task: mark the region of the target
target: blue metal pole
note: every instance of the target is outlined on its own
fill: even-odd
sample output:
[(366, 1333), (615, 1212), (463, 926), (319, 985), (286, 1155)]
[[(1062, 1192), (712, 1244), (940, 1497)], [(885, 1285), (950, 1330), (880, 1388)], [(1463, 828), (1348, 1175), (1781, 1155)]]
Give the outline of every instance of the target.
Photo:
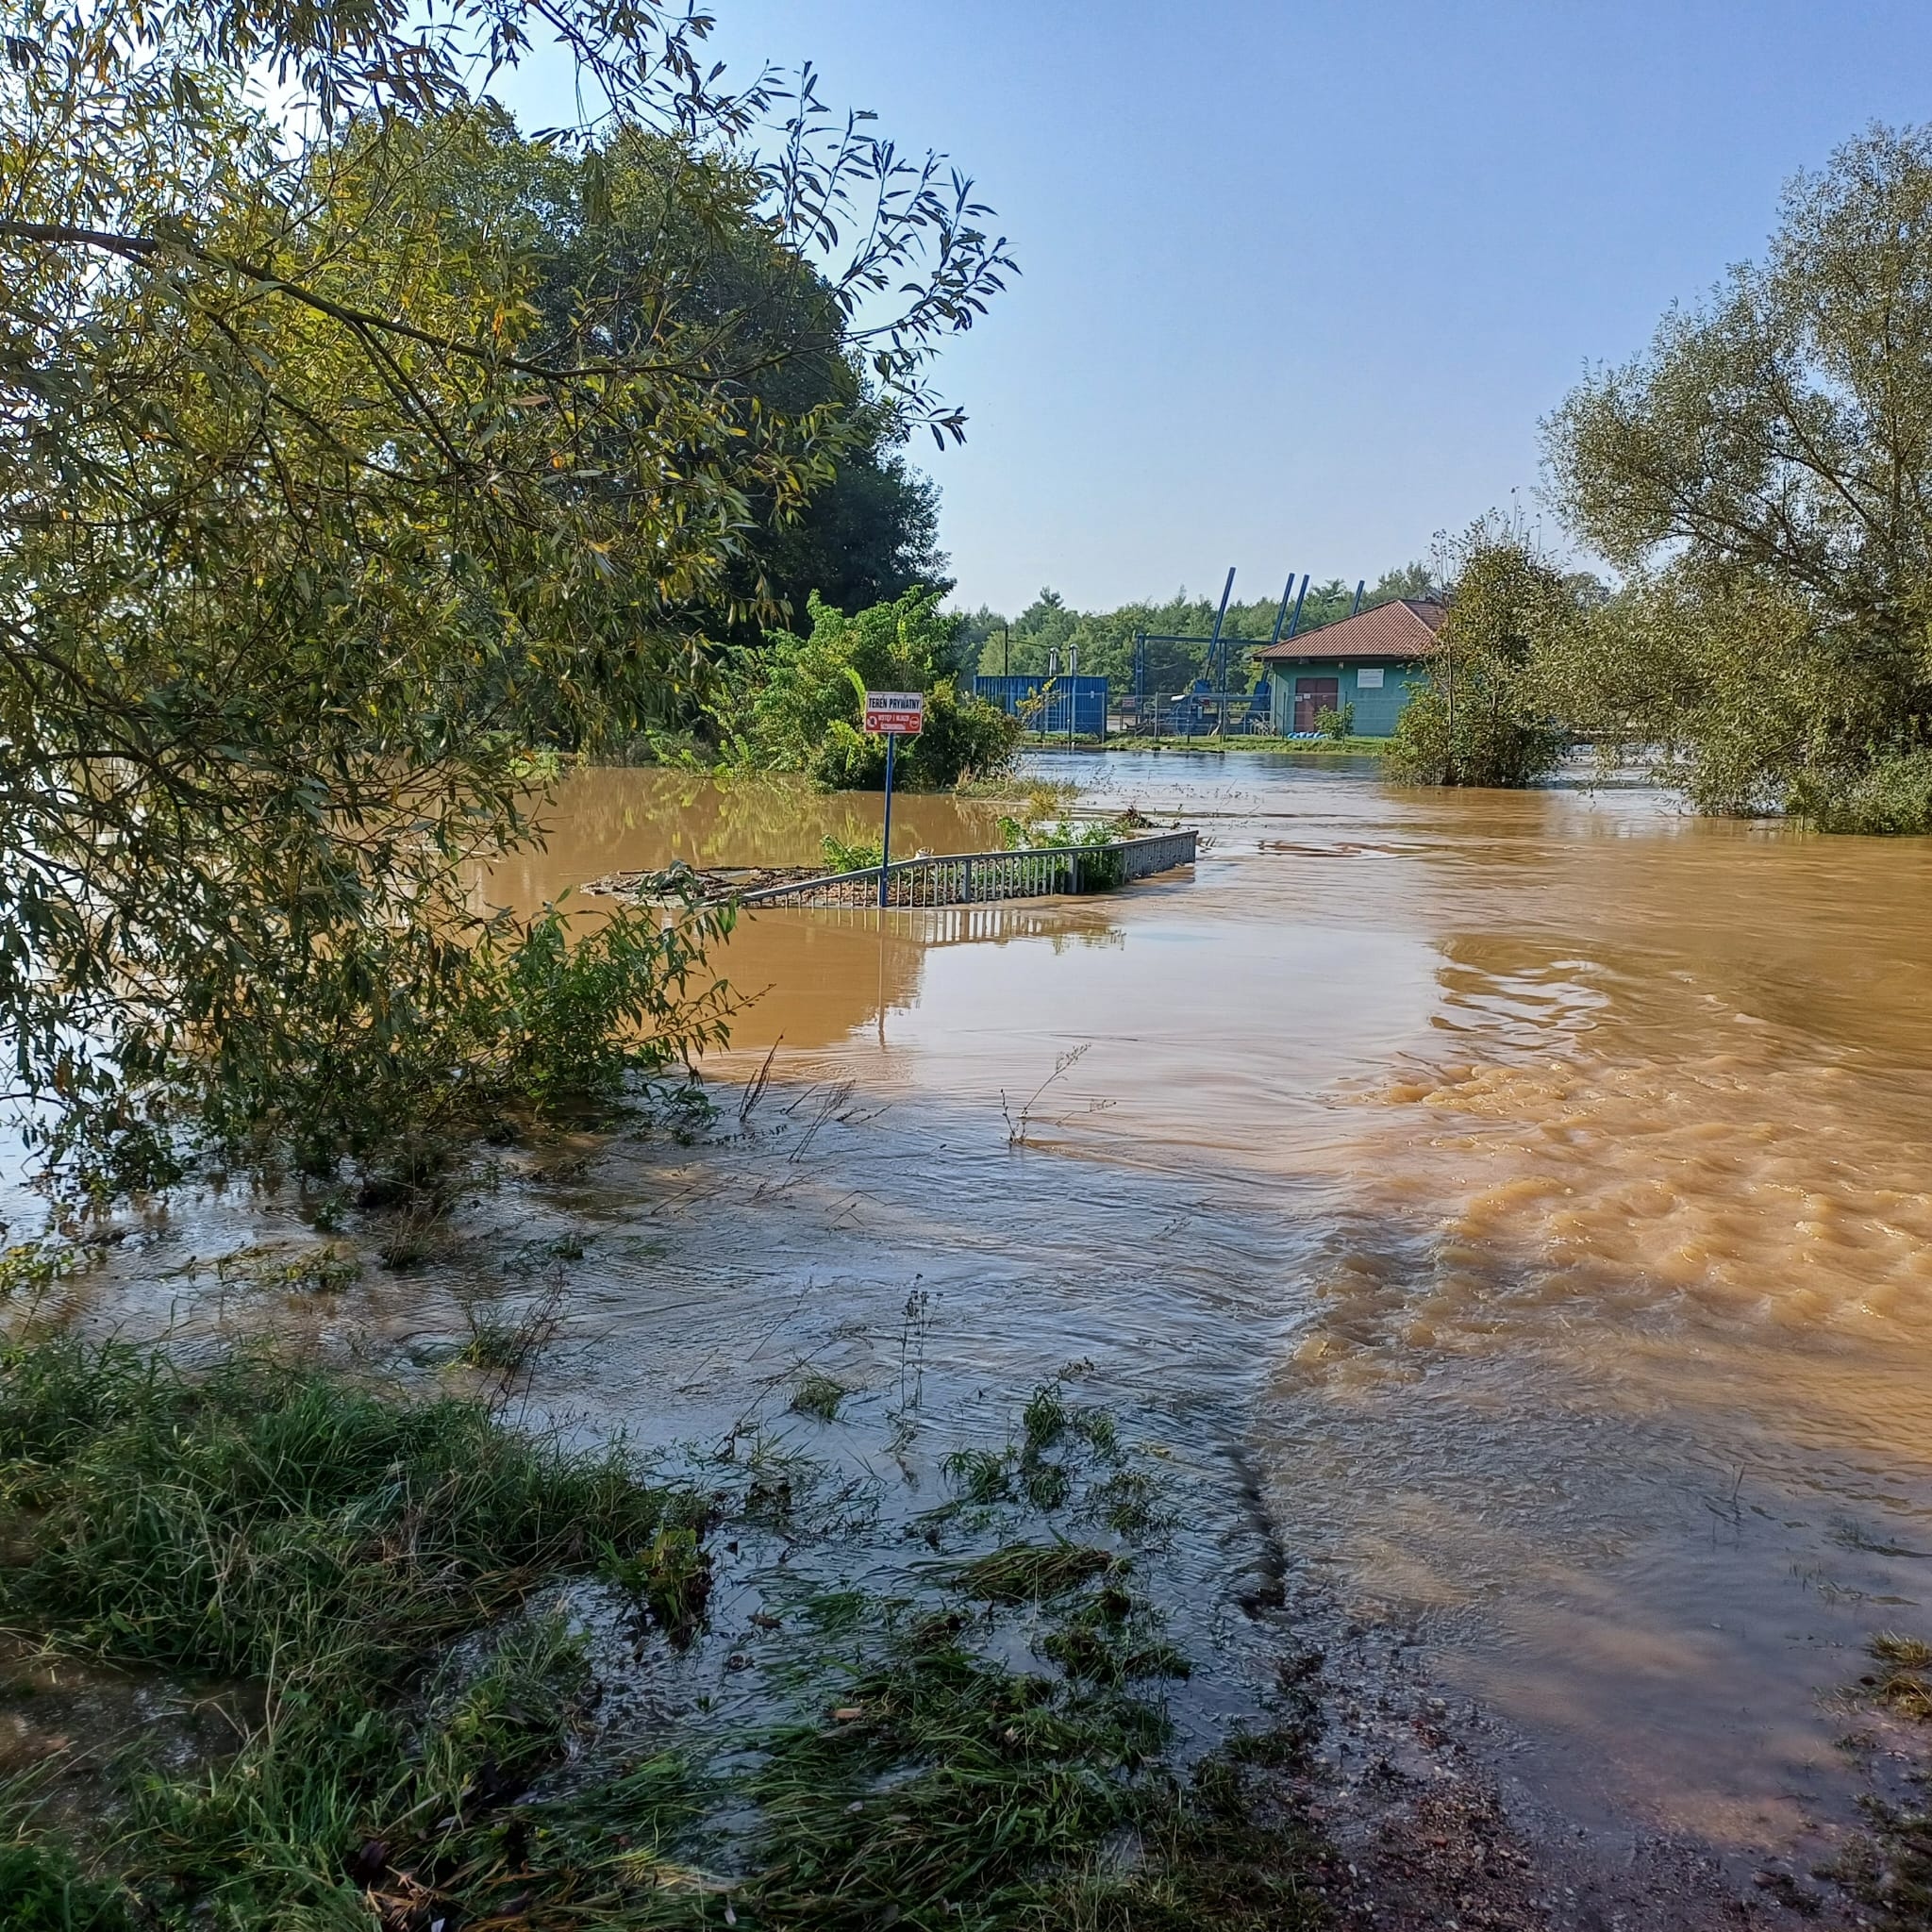
[(1237, 570), (1230, 566), (1225, 581), (1215, 621), (1208, 657), (1207, 670), (1210, 680), (1216, 690), (1224, 689), (1224, 676), (1217, 672), (1224, 617)]
[(881, 909), (887, 908), (891, 841), (892, 790), (894, 771), (896, 734), (887, 734), (888, 744), (885, 781), (884, 823), (882, 840), (882, 861), (879, 878), (878, 905)]
[(1303, 576), (1300, 591), (1296, 599), (1293, 613), (1289, 629), (1289, 636), (1291, 640), (1297, 633), (1303, 604), (1308, 588), (1309, 578), (1306, 572)]
[(1294, 573), (1291, 571), (1280, 601), (1270, 641), (1271, 648), (1279, 642), (1294, 585)]
[(1361, 606), (1365, 586), (1365, 580), (1358, 580), (1350, 612), (1351, 618), (1358, 613)]

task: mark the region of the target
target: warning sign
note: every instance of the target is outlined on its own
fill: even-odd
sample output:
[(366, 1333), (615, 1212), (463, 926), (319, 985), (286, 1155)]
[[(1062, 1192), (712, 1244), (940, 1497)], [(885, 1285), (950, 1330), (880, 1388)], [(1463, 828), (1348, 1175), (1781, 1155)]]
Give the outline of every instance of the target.
[(924, 694), (920, 692), (869, 691), (864, 696), (864, 730), (869, 734), (915, 735), (923, 729)]

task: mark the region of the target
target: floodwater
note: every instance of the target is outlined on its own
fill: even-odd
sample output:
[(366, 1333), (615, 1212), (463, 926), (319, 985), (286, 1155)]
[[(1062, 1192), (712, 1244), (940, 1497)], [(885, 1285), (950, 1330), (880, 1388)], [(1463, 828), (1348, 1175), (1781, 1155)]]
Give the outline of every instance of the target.
[[(1199, 867), (1109, 898), (925, 915), (774, 911), (747, 918), (722, 963), (752, 1004), (718, 1073), (741, 1079), (775, 1042), (778, 1077), (870, 1101), (812, 1152), (813, 1196), (852, 1215), (822, 1220), (824, 1278), (943, 1290), (972, 1330), (954, 1343), (969, 1379), (1058, 1341), (1144, 1400), (1181, 1414), (1211, 1389), (1291, 1557), (1365, 1614), (1411, 1620), (1441, 1679), (1481, 1698), (1513, 1732), (1512, 1775), (1574, 1814), (1758, 1853), (1792, 1842), (1846, 1784), (1832, 1701), (1874, 1629), (1932, 1627), (1932, 842), (1836, 839), (1690, 818), (1655, 791), (1403, 793), (1361, 769), (1249, 758), (1038, 758), (1030, 769), (1204, 827)], [(873, 824), (878, 801), (734, 792), (655, 773), (591, 773), (575, 781), (541, 864), (496, 886), (525, 906), (570, 879), (668, 859), (809, 861), (824, 831)], [(903, 799), (900, 850), (995, 843), (984, 806)]]
[[(1618, 1856), (1652, 1836), (1715, 1848), (1739, 1871), (1816, 1848), (1863, 1774), (1835, 1745), (1873, 1632), (1932, 1626), (1932, 841), (1840, 840), (1690, 818), (1648, 789), (1418, 794), (1385, 788), (1370, 766), (1248, 756), (1036, 757), (1029, 769), (1204, 830), (1199, 865), (1110, 896), (925, 912), (751, 913), (716, 960), (742, 999), (732, 1051), (708, 1061), (726, 1128), (685, 1147), (659, 1136), (591, 1142), (477, 1208), (468, 1249), (336, 1296), (267, 1294), (255, 1261), (311, 1234), (273, 1203), (203, 1201), (130, 1242), (111, 1319), (189, 1336), (269, 1315), (354, 1351), (447, 1361), (452, 1299), (514, 1292), (553, 1265), (572, 1295), (572, 1346), (537, 1393), (543, 1407), (661, 1442), (787, 1433), (876, 1480), (932, 1483), (911, 1424), (997, 1441), (1029, 1382), (1060, 1372), (1228, 1503), (1196, 1540), (1208, 1622), (1238, 1636), (1272, 1586), (1413, 1639), (1450, 1700), (1484, 1710), (1505, 1790)], [(573, 775), (543, 850), (497, 870), (478, 891), (526, 910), (599, 874), (668, 862), (809, 863), (825, 834), (875, 834), (879, 802), (648, 771)], [(908, 796), (895, 810), (896, 851), (996, 845), (998, 806)], [(832, 1430), (789, 1414), (788, 1391), (808, 1364), (855, 1391)], [(770, 1086), (740, 1120), (740, 1094), (770, 1055)]]

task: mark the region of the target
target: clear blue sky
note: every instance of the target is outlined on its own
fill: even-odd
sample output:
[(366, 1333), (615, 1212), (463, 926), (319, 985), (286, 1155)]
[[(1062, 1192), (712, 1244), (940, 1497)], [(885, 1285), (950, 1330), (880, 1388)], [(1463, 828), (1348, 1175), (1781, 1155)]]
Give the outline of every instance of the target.
[(1730, 262), (1756, 255), (1774, 221), (1781, 183), (1873, 121), (1932, 120), (1932, 10), (1920, 0), (713, 0), (716, 51), (735, 68), (814, 59), (828, 104), (868, 106), (901, 144), (947, 149), (995, 206), (1024, 272), (980, 326), (946, 352), (943, 385), (972, 416), (966, 448), (918, 458), (943, 488), (942, 531), (964, 603), (1017, 610), (1045, 583), (1082, 607), (1212, 586), (1235, 563), (1238, 596), (1274, 595), (1289, 567), (1352, 579), (1425, 553), (1432, 533), (1535, 491), (1538, 424), (1588, 362), (1637, 350), (1672, 300), (1697, 298)]

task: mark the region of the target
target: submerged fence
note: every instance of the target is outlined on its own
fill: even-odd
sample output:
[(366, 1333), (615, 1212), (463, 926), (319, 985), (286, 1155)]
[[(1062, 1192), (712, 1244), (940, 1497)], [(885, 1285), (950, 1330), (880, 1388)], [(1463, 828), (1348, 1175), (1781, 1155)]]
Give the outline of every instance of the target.
[(1196, 861), (1197, 834), (1192, 828), (1102, 844), (926, 857), (769, 888), (743, 895), (742, 905), (829, 908), (954, 906), (1107, 890)]

